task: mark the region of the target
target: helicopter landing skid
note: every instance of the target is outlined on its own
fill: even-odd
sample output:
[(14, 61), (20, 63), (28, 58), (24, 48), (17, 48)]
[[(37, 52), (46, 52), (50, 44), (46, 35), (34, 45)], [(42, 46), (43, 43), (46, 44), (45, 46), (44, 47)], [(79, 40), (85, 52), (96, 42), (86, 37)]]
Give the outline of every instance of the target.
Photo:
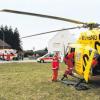
[(84, 79), (80, 79), (78, 82), (73, 80), (61, 80), (61, 82), (67, 85), (71, 85), (75, 87), (76, 90), (86, 90), (90, 88), (86, 86), (86, 83), (83, 84)]
[(86, 90), (90, 88), (87, 86), (86, 87), (86, 83), (83, 83), (84, 79), (80, 79), (78, 83), (75, 85), (74, 86), (76, 90)]

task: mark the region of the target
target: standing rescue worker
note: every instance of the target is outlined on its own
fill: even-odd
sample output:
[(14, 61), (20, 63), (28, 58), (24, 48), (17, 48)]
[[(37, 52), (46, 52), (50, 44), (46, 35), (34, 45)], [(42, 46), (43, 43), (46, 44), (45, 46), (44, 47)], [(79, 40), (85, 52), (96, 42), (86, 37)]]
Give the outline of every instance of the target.
[(72, 73), (74, 66), (74, 52), (72, 50), (71, 53), (68, 54), (68, 52), (65, 59), (66, 59), (67, 69), (66, 69), (64, 74), (62, 78), (60, 79), (62, 80), (66, 77), (67, 79), (67, 75), (72, 75)]
[(52, 66), (52, 72), (53, 70), (52, 77), (52, 81), (57, 81), (58, 74), (59, 66), (59, 53), (57, 51), (53, 57)]

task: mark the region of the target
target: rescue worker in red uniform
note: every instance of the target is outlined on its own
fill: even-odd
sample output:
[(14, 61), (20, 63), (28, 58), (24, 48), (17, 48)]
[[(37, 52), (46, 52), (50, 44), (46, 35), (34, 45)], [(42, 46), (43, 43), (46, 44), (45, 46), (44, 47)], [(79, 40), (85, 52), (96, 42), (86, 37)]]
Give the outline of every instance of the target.
[(66, 62), (67, 66), (67, 69), (66, 69), (64, 74), (62, 78), (60, 79), (62, 80), (66, 77), (67, 79), (67, 75), (72, 75), (72, 73), (74, 65), (74, 51), (70, 51), (72, 52), (68, 54), (68, 52), (65, 58), (66, 60), (65, 64)]
[(98, 70), (100, 67), (100, 56), (97, 52), (97, 54), (95, 54), (92, 62), (92, 69), (91, 67), (92, 74), (93, 76), (98, 75)]
[(99, 62), (95, 59), (97, 58), (93, 58), (92, 64), (92, 68), (94, 68), (98, 63)]
[(52, 81), (57, 81), (58, 74), (59, 66), (59, 53), (57, 51), (53, 57), (52, 66), (52, 72), (53, 70), (52, 77)]

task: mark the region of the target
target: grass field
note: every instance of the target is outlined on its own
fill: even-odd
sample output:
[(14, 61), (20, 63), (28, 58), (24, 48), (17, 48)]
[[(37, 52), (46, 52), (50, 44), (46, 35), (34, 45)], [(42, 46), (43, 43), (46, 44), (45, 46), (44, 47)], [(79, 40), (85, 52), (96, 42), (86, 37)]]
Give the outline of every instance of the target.
[[(100, 100), (100, 87), (97, 87), (91, 88), (88, 90), (82, 91), (78, 91), (72, 86), (67, 86), (67, 85), (60, 82), (51, 82), (51, 73), (52, 75), (51, 64), (49, 63), (40, 64), (38, 63), (10, 63), (8, 64), (0, 64), (0, 100)], [(62, 63), (59, 72), (59, 77), (60, 79), (64, 71), (65, 67), (64, 63), (63, 65)]]

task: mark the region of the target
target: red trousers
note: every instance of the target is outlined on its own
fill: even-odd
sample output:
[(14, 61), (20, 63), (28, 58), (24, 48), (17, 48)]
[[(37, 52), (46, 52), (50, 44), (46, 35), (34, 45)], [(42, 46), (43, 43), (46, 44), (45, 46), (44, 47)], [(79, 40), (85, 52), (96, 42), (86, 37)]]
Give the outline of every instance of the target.
[(65, 72), (65, 75), (72, 75), (73, 67), (74, 67), (73, 62), (69, 59), (68, 58), (67, 63), (68, 67)]
[(53, 81), (56, 81), (58, 76), (58, 69), (53, 69), (52, 78)]
[(65, 72), (65, 75), (72, 75), (73, 68), (72, 70), (72, 68), (68, 68)]

